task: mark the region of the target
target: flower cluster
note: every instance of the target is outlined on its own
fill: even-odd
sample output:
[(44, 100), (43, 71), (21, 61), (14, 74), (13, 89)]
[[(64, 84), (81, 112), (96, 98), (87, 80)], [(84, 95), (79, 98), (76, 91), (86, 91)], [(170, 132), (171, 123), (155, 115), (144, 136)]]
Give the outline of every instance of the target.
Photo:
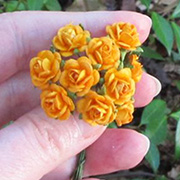
[(107, 125), (114, 121), (120, 126), (128, 123), (132, 121), (134, 109), (133, 102), (133, 96), (135, 92), (135, 84), (141, 79), (142, 73), (142, 65), (138, 60), (141, 49), (139, 46), (141, 45), (136, 27), (134, 25), (122, 22), (106, 26), (107, 36), (92, 38), (90, 32), (84, 29), (82, 25), (77, 25), (69, 24), (64, 27), (60, 28), (57, 34), (53, 39), (50, 50), (43, 50), (35, 57), (30, 60), (30, 71), (33, 85), (37, 87), (43, 91), (40, 96), (41, 100), (41, 106), (49, 117), (61, 120), (67, 120), (76, 109), (79, 112), (80, 118), (92, 125)]

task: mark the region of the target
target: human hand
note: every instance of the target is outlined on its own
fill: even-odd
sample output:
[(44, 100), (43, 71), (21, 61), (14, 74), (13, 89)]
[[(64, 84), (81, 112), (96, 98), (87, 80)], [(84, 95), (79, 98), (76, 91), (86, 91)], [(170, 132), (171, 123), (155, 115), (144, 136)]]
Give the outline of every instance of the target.
[[(0, 34), (1, 39), (0, 44), (0, 97), (1, 101), (0, 106), (0, 127), (11, 120), (16, 120), (13, 124), (5, 128), (0, 131), (0, 179), (3, 180), (57, 180), (65, 180), (69, 178), (76, 164), (76, 156), (79, 152), (88, 147), (86, 154), (87, 158), (84, 171), (84, 176), (108, 173), (119, 170), (130, 169), (139, 163), (147, 152), (149, 145), (148, 139), (144, 136), (132, 130), (124, 129), (109, 129), (105, 131), (105, 126), (92, 127), (82, 121), (78, 120), (78, 116), (74, 115), (67, 121), (59, 122), (47, 117), (39, 106), (39, 91), (33, 88), (30, 78), (29, 71), (29, 60), (41, 50), (49, 47), (52, 38), (60, 27), (70, 22), (77, 24), (81, 23), (86, 28), (92, 32), (92, 36), (102, 36), (106, 25), (121, 21), (133, 23), (136, 26), (140, 35), (141, 42), (144, 42), (148, 35), (150, 30), (151, 22), (149, 18), (143, 15), (137, 13), (127, 12), (93, 12), (83, 13), (37, 12), (17, 12), (19, 13), (4, 14), (0, 15), (0, 23), (1, 21)], [(160, 85), (159, 81), (148, 74), (144, 73), (141, 80), (136, 86), (135, 101), (135, 107), (141, 107), (147, 105), (160, 90)], [(90, 144), (97, 140), (93, 145)]]

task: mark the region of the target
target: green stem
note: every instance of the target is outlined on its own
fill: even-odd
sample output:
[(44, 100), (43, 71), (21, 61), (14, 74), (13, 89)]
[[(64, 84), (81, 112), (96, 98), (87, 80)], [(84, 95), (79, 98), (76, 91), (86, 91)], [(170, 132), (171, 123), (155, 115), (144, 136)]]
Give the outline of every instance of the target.
[(74, 172), (70, 180), (81, 180), (82, 178), (84, 166), (86, 156), (85, 158), (85, 150), (84, 150), (79, 154), (79, 158), (77, 163), (77, 167)]
[(124, 62), (126, 55), (128, 51), (124, 49), (122, 49), (121, 52), (120, 65), (119, 63), (118, 70), (125, 68), (124, 67)]
[(121, 61), (124, 62), (125, 57), (128, 51), (124, 49), (122, 49), (121, 52)]

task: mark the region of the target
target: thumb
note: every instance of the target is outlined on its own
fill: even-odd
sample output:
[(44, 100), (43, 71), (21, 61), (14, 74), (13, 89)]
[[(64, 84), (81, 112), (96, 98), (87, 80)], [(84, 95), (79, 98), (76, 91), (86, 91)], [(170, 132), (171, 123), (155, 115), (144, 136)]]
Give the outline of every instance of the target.
[(71, 116), (70, 120), (64, 121), (58, 121), (48, 118), (40, 108), (38, 108), (25, 115), (20, 118), (14, 123), (6, 128), (0, 131), (0, 156), (1, 162), (0, 164), (1, 180), (20, 180), (18, 179), (25, 180), (40, 179), (40, 178), (71, 157), (75, 155), (95, 141), (103, 132), (106, 128), (101, 126), (93, 127), (86, 123), (78, 119), (78, 115)]

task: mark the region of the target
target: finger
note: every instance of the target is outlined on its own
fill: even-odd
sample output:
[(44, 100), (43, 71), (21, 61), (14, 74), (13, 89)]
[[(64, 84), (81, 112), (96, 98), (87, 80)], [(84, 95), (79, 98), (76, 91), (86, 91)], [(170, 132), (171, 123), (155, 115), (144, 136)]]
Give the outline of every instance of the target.
[[(151, 24), (151, 20), (147, 16), (134, 12), (118, 11), (115, 12), (81, 12), (77, 13), (49, 12), (19, 12), (8, 14), (9, 13), (0, 15), (0, 20), (1, 24), (0, 31), (0, 35), (1, 39), (0, 44), (0, 67), (3, 67), (0, 72), (0, 82), (8, 78), (14, 74), (18, 71), (29, 67), (29, 59), (37, 54), (41, 50), (49, 48), (53, 37), (56, 33), (59, 28), (71, 22), (75, 24), (81, 23), (87, 29), (91, 32), (93, 36), (100, 36), (105, 35), (105, 25), (120, 21), (129, 22), (136, 26), (139, 33), (141, 42), (144, 42), (148, 35), (150, 30)], [(11, 46), (8, 45), (11, 44)]]
[(96, 142), (87, 149), (87, 156), (86, 160), (87, 162), (85, 165), (84, 176), (88, 176), (101, 174), (105, 174), (120, 170), (126, 170), (132, 168), (138, 164), (139, 164), (146, 154), (149, 148), (149, 140), (143, 135), (133, 130), (127, 129), (108, 129)]
[(0, 106), (0, 127), (1, 127), (9, 121), (13, 121), (17, 119), (24, 114), (28, 112), (39, 105), (40, 103), (40, 91), (32, 85), (31, 80), (29, 74), (29, 72), (22, 72), (17, 74), (0, 85), (0, 97), (1, 101)]
[(70, 179), (70, 178), (72, 175), (74, 170), (75, 170), (77, 163), (77, 156), (75, 156), (69, 159), (65, 162), (61, 164), (56, 168), (52, 170), (52, 171), (41, 178), (40, 180), (65, 180)]
[[(86, 150), (86, 161), (84, 169), (84, 177), (92, 176), (95, 175), (106, 174), (121, 170), (126, 170), (132, 168), (138, 164), (143, 159), (149, 148), (149, 140), (143, 135), (133, 130), (125, 129), (107, 129), (99, 139)], [(41, 180), (64, 180), (69, 179), (74, 169), (76, 159), (74, 158), (69, 160), (65, 163), (54, 170), (50, 173), (44, 176)], [(72, 169), (71, 173), (68, 169)]]
[(135, 100), (135, 107), (141, 107), (145, 106), (151, 102), (153, 98), (159, 94), (161, 90), (161, 84), (159, 80), (152, 76), (144, 72), (142, 77), (140, 81), (136, 85), (136, 91), (134, 96)]
[[(33, 87), (29, 74), (29, 72), (23, 72), (19, 73), (0, 85), (0, 98), (2, 103), (0, 103), (0, 126), (4, 125), (6, 123), (11, 120), (14, 120), (21, 116), (21, 115), (26, 113), (38, 105), (40, 100), (39, 96), (40, 92), (38, 89)], [(135, 98), (135, 106), (137, 107), (141, 107), (147, 105), (160, 90), (161, 86), (158, 80), (149, 75), (145, 73), (144, 73), (142, 77), (142, 80), (137, 84)]]
[(16, 122), (0, 131), (0, 157), (1, 161), (0, 165), (1, 175), (1, 180), (10, 180), (13, 176), (13, 180), (26, 180), (39, 179), (43, 176), (68, 159), (74, 156), (93, 142), (100, 136), (105, 129), (105, 127), (99, 126), (93, 127), (83, 121), (78, 120), (77, 116), (73, 116), (67, 121), (59, 121), (48, 118), (40, 108), (37, 108), (20, 118)]

